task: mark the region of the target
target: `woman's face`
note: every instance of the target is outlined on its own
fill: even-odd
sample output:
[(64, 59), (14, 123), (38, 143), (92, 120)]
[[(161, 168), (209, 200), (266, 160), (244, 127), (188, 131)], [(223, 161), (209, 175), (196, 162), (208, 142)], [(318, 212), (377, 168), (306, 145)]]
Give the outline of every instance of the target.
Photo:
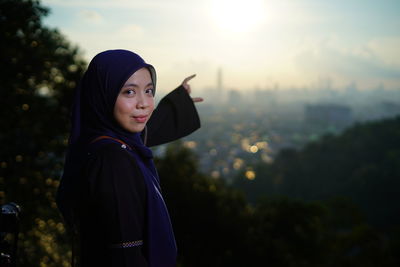
[(142, 132), (154, 109), (154, 86), (152, 82), (150, 73), (147, 68), (141, 68), (134, 73), (125, 83), (118, 96), (114, 108), (114, 117), (121, 127), (126, 130), (133, 133)]

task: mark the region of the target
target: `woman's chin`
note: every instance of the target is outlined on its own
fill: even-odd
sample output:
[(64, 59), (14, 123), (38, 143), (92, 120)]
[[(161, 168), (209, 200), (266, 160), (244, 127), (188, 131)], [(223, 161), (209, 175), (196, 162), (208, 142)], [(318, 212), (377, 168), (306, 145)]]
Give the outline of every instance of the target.
[(141, 124), (131, 125), (131, 126), (126, 128), (126, 130), (127, 130), (132, 133), (139, 133), (143, 131), (146, 125), (146, 123), (139, 123)]

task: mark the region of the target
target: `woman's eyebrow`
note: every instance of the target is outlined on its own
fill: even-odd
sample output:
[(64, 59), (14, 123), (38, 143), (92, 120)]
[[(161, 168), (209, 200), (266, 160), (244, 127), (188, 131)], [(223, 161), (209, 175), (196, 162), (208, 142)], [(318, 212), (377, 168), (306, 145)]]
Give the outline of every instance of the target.
[[(126, 84), (122, 87), (134, 87), (138, 88), (140, 86), (134, 83), (129, 83), (127, 84)], [(153, 86), (153, 83), (151, 82), (149, 83), (144, 87)]]

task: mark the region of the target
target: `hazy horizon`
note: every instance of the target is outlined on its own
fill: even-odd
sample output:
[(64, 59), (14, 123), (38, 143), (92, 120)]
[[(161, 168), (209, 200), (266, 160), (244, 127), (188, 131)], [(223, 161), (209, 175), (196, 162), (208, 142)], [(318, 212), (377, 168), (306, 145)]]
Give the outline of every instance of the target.
[(41, 3), (50, 9), (50, 15), (43, 21), (47, 26), (58, 28), (71, 42), (81, 48), (84, 58), (88, 61), (98, 52), (109, 49), (122, 48), (137, 52), (157, 68), (160, 90), (171, 90), (181, 82), (183, 78), (193, 73), (199, 76), (192, 80), (193, 89), (213, 88), (217, 87), (217, 71), (222, 68), (224, 88), (231, 89), (274, 88), (278, 84), (280, 88), (318, 88), (322, 87), (345, 88), (355, 83), (359, 89), (383, 88), (388, 89), (400, 89), (400, 54), (397, 49), (400, 45), (400, 2), (395, 0), (375, 1), (371, 0), (327, 1), (305, 0), (291, 1), (233, 0), (229, 1), (219, 0), (196, 1), (192, 0), (153, 1), (137, 0), (72, 0), (68, 1), (54, 0), (45, 0)]

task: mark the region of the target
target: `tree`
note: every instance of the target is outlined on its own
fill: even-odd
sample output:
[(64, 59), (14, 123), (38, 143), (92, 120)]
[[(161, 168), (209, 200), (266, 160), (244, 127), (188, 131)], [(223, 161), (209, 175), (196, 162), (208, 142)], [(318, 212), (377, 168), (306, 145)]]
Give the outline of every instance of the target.
[(169, 209), (177, 241), (179, 257), (179, 262), (184, 266), (245, 266), (247, 260), (243, 252), (244, 242), (246, 236), (248, 217), (250, 213), (249, 208), (242, 193), (227, 187), (222, 181), (213, 179), (202, 174), (198, 170), (196, 157), (191, 151), (183, 147), (179, 141), (168, 146), (164, 157), (158, 159), (156, 163), (159, 173), (164, 197)]
[(20, 248), (18, 254), (18, 266), (67, 266), (70, 254), (65, 253), (69, 248), (64, 232), (65, 231), (54, 202), (55, 194), (62, 168), (63, 157), (66, 145), (69, 126), (69, 110), (73, 89), (80, 77), (86, 64), (80, 55), (77, 47), (71, 45), (62, 34), (43, 25), (41, 20), (50, 11), (40, 5), (39, 1), (29, 0), (0, 0), (0, 53), (1, 57), (0, 88), (1, 96), (0, 115), (0, 142), (2, 146), (0, 153), (0, 198), (1, 204), (12, 201), (22, 206), (21, 221)]
[(292, 150), (286, 150), (279, 153), (272, 164), (261, 163), (253, 167), (257, 174), (257, 178), (253, 181), (247, 181), (242, 177), (236, 177), (236, 187), (244, 189), (249, 197), (253, 200), (263, 194), (283, 195), (306, 200), (325, 200), (338, 196), (345, 196), (358, 205), (367, 217), (369, 223), (381, 227), (391, 226), (400, 224), (400, 216), (398, 210), (398, 204), (400, 200), (400, 117), (356, 125), (338, 136), (326, 136), (319, 141), (307, 144), (304, 148), (298, 151)]

